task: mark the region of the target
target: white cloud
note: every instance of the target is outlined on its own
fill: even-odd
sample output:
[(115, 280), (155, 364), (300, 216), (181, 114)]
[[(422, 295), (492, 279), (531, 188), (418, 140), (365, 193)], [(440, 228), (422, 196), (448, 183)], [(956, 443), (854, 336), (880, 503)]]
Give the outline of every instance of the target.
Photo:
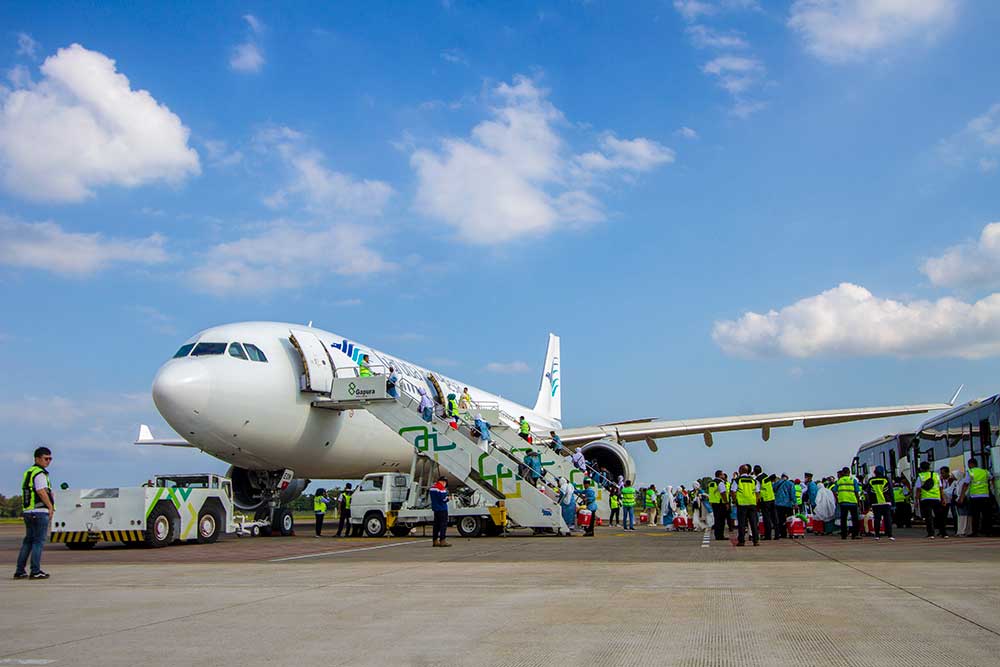
[(747, 97), (765, 82), (766, 68), (760, 60), (754, 57), (727, 54), (715, 58), (703, 65), (702, 70), (705, 74), (715, 77), (718, 84), (732, 96), (734, 104), (731, 113), (739, 117), (745, 117), (764, 108), (766, 103)]
[(258, 145), (265, 150), (274, 149), (289, 169), (291, 176), (288, 184), (265, 198), (265, 203), (272, 208), (281, 208), (287, 206), (292, 198), (300, 198), (309, 210), (326, 214), (333, 210), (365, 215), (380, 215), (395, 190), (386, 182), (372, 179), (358, 179), (349, 174), (327, 168), (323, 154), (307, 145), (302, 134), (289, 128), (279, 127), (265, 130), (257, 134)]
[(134, 187), (156, 181), (178, 183), (188, 176), (200, 173), (198, 153), (187, 145), (189, 132), (178, 117), (144, 90), (132, 90), (128, 78), (116, 71), (114, 60), (74, 43), (45, 60), (41, 67), (43, 78), (39, 83), (13, 90), (0, 100), (0, 168), (3, 183), (8, 190), (30, 199), (68, 202), (79, 201), (92, 196), (94, 187), (112, 185)]
[(347, 299), (343, 299), (335, 301), (333, 305), (337, 307), (348, 307), (359, 306), (363, 303), (362, 299), (358, 298), (351, 298)]
[(263, 32), (266, 27), (260, 19), (251, 14), (246, 14), (242, 17), (255, 34), (259, 34)]
[(255, 73), (261, 70), (265, 62), (263, 54), (260, 48), (254, 42), (245, 42), (234, 47), (231, 53), (229, 63), (231, 68), (236, 71), (247, 73)]
[(700, 0), (674, 0), (673, 5), (675, 9), (685, 20), (690, 21), (696, 20), (703, 16), (711, 15), (717, 12), (717, 7), (711, 3)]
[(492, 109), (493, 118), (475, 125), (469, 139), (445, 138), (440, 151), (421, 149), (413, 151), (410, 162), (418, 177), (416, 208), (426, 215), (444, 222), (455, 229), (459, 239), (470, 243), (489, 244), (503, 243), (524, 235), (545, 233), (560, 225), (597, 222), (605, 218), (600, 202), (587, 189), (598, 174), (616, 171), (642, 172), (673, 160), (672, 150), (646, 138), (622, 140), (606, 133), (601, 140), (602, 151), (572, 156), (557, 129), (566, 122), (563, 114), (548, 101), (546, 92), (525, 76), (517, 76), (511, 84), (501, 83), (491, 92), (501, 104)]
[(269, 291), (298, 288), (304, 284), (326, 279), (329, 275), (360, 276), (382, 272), (394, 267), (367, 244), (373, 235), (364, 227), (344, 224), (315, 229), (278, 220), (259, 235), (220, 244), (212, 248), (201, 258), (201, 263), (188, 273), (188, 282), (195, 290), (218, 294), (233, 292), (250, 296)]
[(981, 158), (978, 163), (979, 169), (984, 173), (988, 173), (996, 170), (999, 164), (997, 158)]
[(735, 31), (721, 32), (709, 27), (699, 24), (687, 27), (686, 31), (693, 44), (699, 48), (732, 49), (741, 49), (748, 48), (749, 44), (741, 34)]
[(713, 339), (728, 354), (746, 357), (758, 357), (780, 355), (801, 358), (824, 355), (865, 356), (888, 355), (900, 357), (956, 357), (974, 359), (1000, 354), (1000, 294), (994, 294), (971, 304), (952, 298), (944, 298), (934, 301), (919, 300), (906, 302), (876, 297), (863, 287), (843, 282), (837, 287), (782, 308), (764, 313), (746, 312), (740, 319), (716, 322), (713, 329)]
[(37, 52), (39, 45), (37, 41), (32, 38), (29, 34), (23, 32), (17, 33), (17, 39), (18, 47), (16, 51), (17, 55), (27, 57), (33, 60), (37, 58)]
[(97, 233), (89, 234), (64, 231), (59, 225), (49, 222), (27, 223), (0, 216), (0, 264), (17, 267), (39, 269), (71, 277), (83, 277), (107, 268), (113, 264), (140, 264), (149, 265), (165, 262), (168, 258), (164, 245), (164, 238), (157, 233), (142, 239), (106, 239)]
[(468, 61), (461, 50), (453, 48), (441, 52), (440, 55), (441, 59), (449, 63), (453, 64), (468, 65)]
[(831, 62), (857, 61), (913, 38), (931, 38), (950, 22), (957, 10), (958, 0), (796, 0), (792, 5), (788, 26), (799, 34), (809, 52), (822, 59)]
[(695, 140), (699, 139), (699, 135), (697, 131), (691, 128), (685, 126), (680, 128), (674, 132), (675, 135), (685, 139), (691, 140)]
[(154, 307), (150, 306), (136, 306), (134, 310), (142, 318), (143, 324), (151, 330), (162, 335), (172, 336), (176, 336), (179, 332), (172, 317), (163, 313)]
[(243, 159), (243, 153), (238, 150), (230, 151), (225, 141), (219, 140), (205, 140), (204, 144), (209, 162), (213, 165), (223, 167), (232, 166), (240, 163)]
[(972, 286), (993, 288), (1000, 287), (1000, 222), (993, 222), (984, 227), (977, 243), (966, 243), (949, 248), (940, 256), (926, 260), (921, 269), (934, 285), (946, 287), (961, 287)]
[(16, 88), (27, 88), (33, 84), (31, 73), (29, 68), (24, 65), (19, 64), (14, 66), (7, 71), (7, 80)]
[(942, 140), (938, 146), (939, 153), (945, 162), (956, 165), (963, 165), (970, 161), (974, 161), (982, 172), (987, 173), (995, 169), (997, 165), (997, 157), (1000, 157), (1000, 103), (995, 103), (986, 112), (970, 120), (963, 129), (946, 139)]
[(493, 373), (510, 374), (520, 374), (529, 372), (530, 368), (527, 363), (520, 361), (513, 361), (511, 362), (489, 362), (486, 366), (486, 370)]

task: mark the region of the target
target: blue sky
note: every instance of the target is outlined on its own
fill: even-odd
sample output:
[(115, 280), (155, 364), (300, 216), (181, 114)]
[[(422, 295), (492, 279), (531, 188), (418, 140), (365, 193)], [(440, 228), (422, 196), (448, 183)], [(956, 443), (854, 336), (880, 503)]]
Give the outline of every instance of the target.
[[(222, 322), (258, 319), (309, 321), (528, 403), (535, 395), (548, 330), (562, 335), (566, 426), (640, 417), (676, 418), (945, 400), (963, 382), (966, 398), (996, 393), (1000, 348), (1000, 77), (996, 36), (1000, 6), (956, 0), (686, 0), (650, 2), (467, 3), (442, 3), (106, 5), (9, 4), (0, 9), (0, 294), (0, 400), (2, 492), (12, 493), (32, 447), (48, 442), (57, 452), (55, 477), (79, 486), (135, 483), (158, 471), (222, 468), (205, 454), (139, 449), (130, 445), (140, 421), (166, 434), (148, 393), (156, 369), (193, 331)], [(644, 482), (675, 483), (748, 459), (791, 474), (843, 465), (863, 440), (917, 425), (917, 418), (826, 428), (777, 430), (765, 446), (756, 433), (719, 435), (710, 451), (696, 437), (661, 441), (659, 455), (634, 445)]]

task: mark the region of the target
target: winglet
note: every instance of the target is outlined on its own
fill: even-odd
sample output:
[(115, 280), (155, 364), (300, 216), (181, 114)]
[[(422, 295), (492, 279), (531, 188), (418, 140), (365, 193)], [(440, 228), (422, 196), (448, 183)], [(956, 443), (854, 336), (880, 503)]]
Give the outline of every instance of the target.
[(159, 439), (154, 437), (149, 427), (142, 423), (139, 428), (139, 432), (134, 444), (137, 445), (155, 445), (177, 447), (193, 447), (193, 445), (184, 439)]
[(963, 383), (955, 392), (951, 399), (948, 403), (950, 406), (954, 406), (957, 399), (960, 393), (964, 387)]
[(155, 439), (152, 434), (150, 428), (144, 424), (140, 424), (138, 437), (135, 442), (137, 444), (155, 441)]

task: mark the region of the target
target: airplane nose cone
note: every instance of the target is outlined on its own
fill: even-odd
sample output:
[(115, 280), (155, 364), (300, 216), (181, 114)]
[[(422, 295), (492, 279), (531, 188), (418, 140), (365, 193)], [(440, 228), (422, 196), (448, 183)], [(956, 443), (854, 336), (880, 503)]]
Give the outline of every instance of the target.
[(211, 387), (210, 377), (207, 368), (199, 359), (183, 359), (167, 363), (161, 368), (154, 379), (152, 391), (153, 400), (158, 410), (171, 426), (177, 429), (197, 418), (205, 407), (209, 398)]

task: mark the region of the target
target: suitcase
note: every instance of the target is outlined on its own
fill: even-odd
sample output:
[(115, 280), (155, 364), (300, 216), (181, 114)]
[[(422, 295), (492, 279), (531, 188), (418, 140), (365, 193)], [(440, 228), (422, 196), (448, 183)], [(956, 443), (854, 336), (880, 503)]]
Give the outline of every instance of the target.
[(687, 521), (684, 517), (678, 516), (673, 519), (673, 525), (674, 529), (678, 531), (685, 530), (689, 527), (687, 525)]
[(649, 522), (649, 514), (644, 512), (643, 512), (639, 514), (639, 523), (641, 524), (645, 524)]
[(800, 517), (789, 517), (786, 523), (788, 536), (793, 538), (800, 537), (804, 537), (806, 532), (805, 523)]

